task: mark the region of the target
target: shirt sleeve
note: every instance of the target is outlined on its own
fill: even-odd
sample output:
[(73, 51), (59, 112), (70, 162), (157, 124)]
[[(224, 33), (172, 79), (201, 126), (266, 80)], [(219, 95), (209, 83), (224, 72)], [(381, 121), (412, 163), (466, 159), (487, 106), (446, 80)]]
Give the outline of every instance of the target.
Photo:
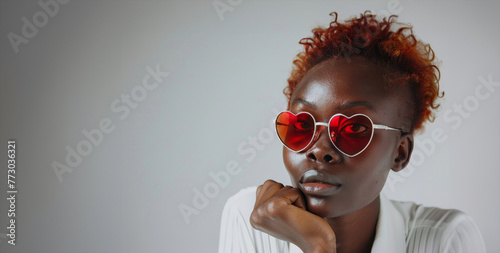
[(446, 253), (482, 253), (486, 252), (483, 239), (479, 229), (473, 219), (462, 211), (451, 209), (443, 209), (413, 205), (413, 211), (409, 212), (411, 217), (408, 223), (410, 235), (407, 239), (407, 252), (419, 253), (423, 252)]
[(219, 253), (230, 253), (234, 252), (245, 253), (253, 253), (257, 252), (254, 246), (251, 234), (250, 234), (248, 225), (245, 221), (242, 214), (238, 209), (236, 204), (234, 198), (230, 198), (227, 202), (223, 210), (221, 222), (220, 234), (219, 241)]
[(453, 227), (449, 232), (447, 238), (443, 242), (443, 250), (440, 252), (461, 253), (466, 253), (470, 252), (479, 253), (485, 253), (486, 251), (484, 241), (482, 237), (481, 233), (477, 225), (473, 219), (469, 216), (463, 214), (456, 218), (457, 220), (456, 226)]
[(289, 253), (289, 243), (273, 237), (268, 234), (254, 229), (250, 223), (250, 216), (254, 206), (256, 195), (256, 187), (251, 187), (242, 190), (235, 195), (229, 198), (225, 205), (222, 215), (219, 242), (219, 253)]

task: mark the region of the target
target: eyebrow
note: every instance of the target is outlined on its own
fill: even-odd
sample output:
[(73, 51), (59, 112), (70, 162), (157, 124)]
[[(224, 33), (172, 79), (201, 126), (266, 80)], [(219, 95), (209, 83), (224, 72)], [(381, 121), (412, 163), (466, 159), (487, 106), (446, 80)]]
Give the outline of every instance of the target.
[(317, 107), (318, 106), (314, 103), (308, 101), (302, 98), (297, 98), (292, 102), (291, 106), (293, 106), (298, 103), (300, 103), (306, 105), (308, 107), (313, 108), (311, 109), (316, 109)]
[[(376, 110), (375, 106), (371, 103), (367, 101), (362, 100), (360, 101), (352, 101), (341, 104), (337, 109), (340, 110), (344, 110), (352, 108), (359, 106), (362, 106), (367, 108), (373, 111), (377, 111)], [(302, 98), (297, 98), (292, 102), (291, 106), (293, 106), (297, 103), (299, 103), (303, 104), (312, 109), (316, 109), (317, 105), (314, 103), (306, 100)]]

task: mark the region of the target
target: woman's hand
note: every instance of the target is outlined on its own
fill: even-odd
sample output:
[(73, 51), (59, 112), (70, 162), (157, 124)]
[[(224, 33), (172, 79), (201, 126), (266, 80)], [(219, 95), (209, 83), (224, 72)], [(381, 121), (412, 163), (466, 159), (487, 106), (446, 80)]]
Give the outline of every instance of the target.
[(250, 222), (254, 228), (260, 230), (280, 239), (288, 241), (293, 243), (307, 253), (312, 252), (336, 252), (336, 241), (334, 232), (326, 221), (321, 217), (307, 211), (304, 197), (300, 191), (290, 186), (285, 186), (272, 180), (267, 180), (265, 183), (257, 188), (257, 194), (255, 206), (250, 218)]

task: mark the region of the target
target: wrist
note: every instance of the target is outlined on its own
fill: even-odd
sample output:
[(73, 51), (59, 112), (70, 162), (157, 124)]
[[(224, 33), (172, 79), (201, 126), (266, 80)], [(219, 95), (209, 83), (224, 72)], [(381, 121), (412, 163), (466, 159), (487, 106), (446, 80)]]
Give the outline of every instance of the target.
[(321, 247), (316, 247), (308, 251), (305, 252), (309, 253), (335, 253), (336, 251), (335, 246), (330, 247), (326, 247), (320, 246)]
[(336, 244), (335, 240), (325, 240), (323, 241), (314, 243), (309, 245), (308, 249), (306, 250), (304, 250), (304, 252), (309, 253), (335, 253), (336, 251)]

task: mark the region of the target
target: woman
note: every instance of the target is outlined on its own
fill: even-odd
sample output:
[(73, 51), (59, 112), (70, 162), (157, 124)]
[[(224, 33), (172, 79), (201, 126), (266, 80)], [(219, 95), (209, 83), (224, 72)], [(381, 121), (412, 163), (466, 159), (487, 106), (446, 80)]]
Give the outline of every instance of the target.
[(397, 172), (405, 168), (409, 162), (414, 144), (413, 134), (423, 129), (423, 123), (434, 119), (433, 110), (440, 107), (436, 100), (445, 94), (439, 91), (439, 70), (435, 63), (434, 53), (429, 45), (417, 40), (409, 26), (395, 22), (395, 16), (380, 20), (369, 12), (340, 24), (335, 13), (329, 27), (313, 29), (313, 37), (300, 40), (305, 50), (294, 60), (294, 68), (284, 92), (288, 99), (288, 109), (276, 117), (276, 131), (284, 145), (283, 154), (284, 163), (291, 178), (292, 187), (270, 180), (258, 187), (244, 189), (228, 200), (223, 213), (219, 252), (486, 252), (482, 237), (474, 221), (461, 211), (425, 207), (408, 202), (390, 201), (380, 194), (390, 170)]

